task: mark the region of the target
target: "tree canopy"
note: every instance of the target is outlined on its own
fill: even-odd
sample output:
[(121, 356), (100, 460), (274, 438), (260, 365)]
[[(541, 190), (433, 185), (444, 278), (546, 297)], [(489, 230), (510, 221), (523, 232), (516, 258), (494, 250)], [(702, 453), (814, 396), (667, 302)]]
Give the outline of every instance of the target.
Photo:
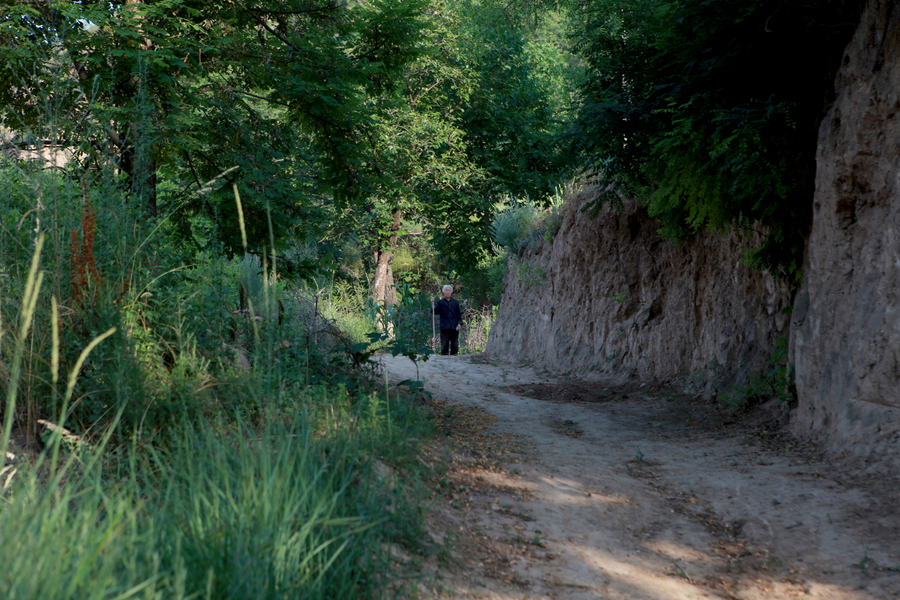
[(582, 91), (583, 104), (578, 123), (579, 141), (584, 152), (620, 190), (647, 199), (650, 214), (662, 221), (664, 234), (680, 239), (702, 228), (762, 227), (765, 240), (751, 258), (758, 266), (796, 273), (810, 219), (817, 128), (830, 100), (834, 77), (842, 52), (857, 22), (859, 3), (841, 0), (822, 0), (810, 3), (746, 0), (599, 0), (583, 3), (580, 48), (590, 68)]
[[(7, 128), (79, 147), (77, 167), (89, 181), (93, 170), (111, 169), (121, 174), (131, 197), (152, 215), (178, 210), (175, 229), (188, 246), (214, 245), (232, 253), (241, 246), (232, 185), (240, 187), (251, 250), (267, 246), (270, 228), (283, 246), (350, 226), (376, 254), (397, 241), (399, 215), (425, 224), (437, 248), (462, 272), (490, 252), (489, 224), (493, 205), (500, 194), (541, 196), (551, 190), (569, 167), (558, 138), (565, 126), (574, 79), (563, 69), (566, 40), (539, 34), (538, 17), (547, 6), (472, 0), (450, 3), (443, 0), (373, 0), (349, 3), (332, 0), (235, 0), (213, 3), (190, 0), (127, 0), (116, 2), (33, 1), (0, 8), (0, 99)], [(48, 113), (65, 117), (48, 121)]]
[[(172, 230), (187, 248), (235, 252), (242, 246), (232, 186), (240, 188), (250, 250), (259, 252), (274, 240), (283, 251), (307, 239), (333, 240), (350, 231), (385, 270), (407, 222), (420, 222), (436, 252), (461, 273), (492, 253), (489, 225), (499, 198), (544, 198), (565, 176), (582, 167), (600, 170), (622, 192), (644, 199), (665, 235), (680, 240), (703, 228), (761, 228), (765, 240), (751, 258), (758, 266), (795, 273), (810, 215), (816, 130), (827, 106), (833, 72), (860, 8), (848, 0), (823, 0), (809, 5), (753, 0), (520, 0), (512, 2), (493, 0), (230, 0), (212, 3), (195, 0), (33, 0), (0, 7), (0, 103), (6, 128), (78, 149), (68, 171), (89, 184), (99, 170), (115, 171), (129, 195), (149, 216), (178, 214)], [(284, 266), (301, 274), (316, 265), (286, 260)]]

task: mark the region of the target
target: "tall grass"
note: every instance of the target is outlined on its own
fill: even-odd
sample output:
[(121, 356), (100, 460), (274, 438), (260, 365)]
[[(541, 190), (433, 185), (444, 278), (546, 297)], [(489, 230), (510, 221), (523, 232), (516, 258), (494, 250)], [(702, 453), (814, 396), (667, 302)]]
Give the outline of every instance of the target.
[[(310, 342), (298, 291), (279, 279), (274, 249), (259, 257), (228, 258), (202, 252), (186, 259), (168, 237), (164, 218), (150, 230), (108, 172), (82, 183), (21, 164), (0, 164), (0, 193), (12, 201), (0, 209), (0, 367), (4, 369), (0, 474), (0, 590), (3, 599), (377, 598), (390, 582), (394, 568), (381, 548), (393, 542), (421, 552), (422, 467), (414, 458), (429, 426), (414, 406), (372, 391), (377, 384), (339, 361), (341, 348)], [(396, 482), (388, 485), (373, 474), (375, 463), (397, 468)]]
[[(390, 580), (390, 565), (377, 549), (386, 542), (401, 542), (416, 548), (420, 541), (403, 533), (417, 532), (418, 512), (390, 511), (387, 506), (419, 500), (415, 486), (394, 490), (378, 484), (372, 469), (374, 455), (390, 462), (410, 464), (416, 446), (405, 443), (405, 436), (420, 437), (424, 424), (413, 407), (372, 394), (363, 396), (303, 385), (282, 376), (278, 386), (248, 385), (241, 387), (249, 409), (235, 414), (220, 412), (170, 427), (161, 447), (133, 436), (131, 444), (116, 448), (108, 445), (119, 419), (112, 419), (95, 445), (63, 443), (62, 417), (44, 452), (14, 473), (6, 472), (6, 486), (0, 497), (0, 588), (8, 599), (208, 598), (225, 599), (341, 598), (376, 597)], [(39, 241), (21, 304), (15, 356), (23, 357), (35, 311), (41, 280)], [(114, 332), (109, 330), (88, 343), (72, 367), (60, 414), (64, 415), (79, 373), (89, 354)], [(1, 448), (4, 456), (12, 427), (16, 387), (9, 383)], [(270, 360), (250, 374), (260, 378), (277, 376), (278, 362)], [(259, 364), (272, 357), (262, 345), (255, 352)], [(64, 458), (62, 468), (55, 468), (61, 445)], [(19, 373), (19, 362), (14, 362), (11, 373)]]
[(461, 351), (468, 354), (480, 353), (485, 351), (490, 332), (496, 318), (496, 312), (497, 306), (490, 306), (477, 308), (466, 303), (463, 310), (463, 316), (465, 327), (460, 339)]
[(128, 448), (112, 461), (104, 445), (71, 454), (55, 478), (48, 481), (39, 466), (17, 477), (0, 503), (0, 586), (6, 599), (121, 598), (214, 598), (218, 599), (333, 598), (375, 597), (386, 583), (389, 566), (375, 549), (407, 525), (391, 525), (392, 514), (385, 509), (391, 493), (377, 485), (368, 456), (397, 442), (384, 426), (385, 406), (356, 406), (320, 390), (297, 397), (259, 424), (207, 423), (181, 429), (168, 449)]

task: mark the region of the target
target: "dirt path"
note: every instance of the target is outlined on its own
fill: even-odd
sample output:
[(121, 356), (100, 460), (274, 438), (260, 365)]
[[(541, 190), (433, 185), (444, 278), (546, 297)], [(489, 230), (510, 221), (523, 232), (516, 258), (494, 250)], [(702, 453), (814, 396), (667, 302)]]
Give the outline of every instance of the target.
[[(423, 596), (467, 598), (520, 598), (623, 599), (792, 598), (865, 599), (900, 598), (900, 490), (884, 481), (855, 478), (837, 463), (819, 460), (811, 450), (759, 424), (755, 427), (710, 421), (683, 399), (633, 384), (623, 387), (540, 376), (532, 369), (485, 364), (479, 357), (435, 357), (418, 367), (452, 437), (457, 426), (481, 431), (474, 444), (457, 444), (431, 535), (456, 542), (440, 573), (418, 585)], [(416, 379), (415, 365), (406, 358), (381, 358), (393, 380)]]

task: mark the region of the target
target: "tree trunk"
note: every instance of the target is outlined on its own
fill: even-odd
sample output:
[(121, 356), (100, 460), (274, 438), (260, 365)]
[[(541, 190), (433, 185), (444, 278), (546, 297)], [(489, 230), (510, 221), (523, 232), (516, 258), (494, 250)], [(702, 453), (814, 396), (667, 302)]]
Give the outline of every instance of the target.
[(157, 217), (157, 170), (153, 160), (146, 156), (142, 161), (137, 155), (137, 150), (134, 145), (132, 137), (136, 137), (137, 127), (129, 124), (129, 130), (135, 134), (124, 137), (123, 145), (128, 145), (121, 149), (120, 160), (120, 169), (126, 175), (127, 185), (133, 196), (144, 204), (148, 216), (152, 218)]
[[(121, 167), (127, 176), (129, 188), (136, 198), (144, 203), (148, 216), (152, 218), (157, 217), (157, 168), (156, 161), (150, 156), (151, 150), (145, 150), (145, 156), (139, 156), (137, 147), (140, 130), (138, 123), (130, 123), (122, 140), (124, 147), (120, 148), (121, 156)], [(154, 42), (149, 38), (145, 37), (138, 46), (142, 51), (148, 53), (154, 50)], [(140, 6), (144, 4), (146, 0), (125, 0), (125, 9), (138, 11)], [(138, 92), (141, 84), (133, 77), (129, 82), (129, 87)], [(143, 17), (136, 11), (138, 23), (143, 22)], [(137, 32), (144, 34), (143, 28), (139, 26)]]
[(392, 263), (394, 256), (393, 250), (375, 251), (374, 256), (376, 264), (372, 296), (377, 304), (383, 306), (388, 307), (392, 305), (396, 302), (396, 296), (393, 286), (394, 284), (392, 270)]
[(396, 303), (396, 295), (393, 278), (392, 265), (399, 232), (402, 222), (402, 212), (397, 209), (392, 211), (393, 220), (389, 236), (382, 243), (381, 247), (374, 252), (375, 266), (375, 273), (372, 291), (372, 297), (375, 303), (386, 308)]

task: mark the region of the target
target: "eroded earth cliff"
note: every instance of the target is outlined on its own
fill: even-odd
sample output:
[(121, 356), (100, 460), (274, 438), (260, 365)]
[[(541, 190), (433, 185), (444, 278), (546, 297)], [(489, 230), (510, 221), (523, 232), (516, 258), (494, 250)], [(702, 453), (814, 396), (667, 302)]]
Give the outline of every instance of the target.
[(646, 380), (669, 381), (681, 377), (683, 383), (704, 386), (709, 393), (734, 384), (742, 375), (759, 369), (772, 354), (777, 338), (788, 335), (789, 319), (784, 310), (791, 304), (792, 290), (789, 283), (740, 264), (744, 250), (750, 246), (734, 234), (724, 237), (705, 234), (679, 245), (659, 239), (656, 223), (635, 203), (628, 203), (623, 210), (606, 206), (595, 220), (580, 210), (595, 191), (570, 199), (561, 210), (562, 224), (552, 243), (538, 241), (537, 246), (511, 262), (503, 299), (486, 351), (498, 356), (538, 363), (562, 372), (634, 375)]
[(800, 405), (794, 419), (796, 430), (829, 438), (832, 443), (874, 461), (900, 466), (900, 4), (881, 0), (868, 2), (860, 25), (845, 52), (836, 84), (837, 99), (820, 127), (812, 233), (807, 247), (802, 288), (797, 298), (791, 326), (791, 341)]
[(606, 207), (595, 220), (579, 210), (591, 197), (575, 198), (562, 208), (562, 225), (552, 242), (539, 242), (511, 263), (499, 315), (487, 348), (497, 358), (533, 362), (561, 372), (618, 374), (650, 381), (670, 381), (720, 394), (762, 368), (775, 349), (777, 340), (789, 336), (799, 402), (791, 421), (796, 432), (829, 440), (831, 448), (848, 451), (880, 467), (900, 468), (900, 3), (870, 0), (845, 55), (835, 85), (836, 99), (819, 131), (812, 231), (806, 249), (801, 288), (741, 264), (741, 256), (754, 240), (705, 234), (680, 246), (659, 239), (653, 222), (635, 202), (620, 210)]

